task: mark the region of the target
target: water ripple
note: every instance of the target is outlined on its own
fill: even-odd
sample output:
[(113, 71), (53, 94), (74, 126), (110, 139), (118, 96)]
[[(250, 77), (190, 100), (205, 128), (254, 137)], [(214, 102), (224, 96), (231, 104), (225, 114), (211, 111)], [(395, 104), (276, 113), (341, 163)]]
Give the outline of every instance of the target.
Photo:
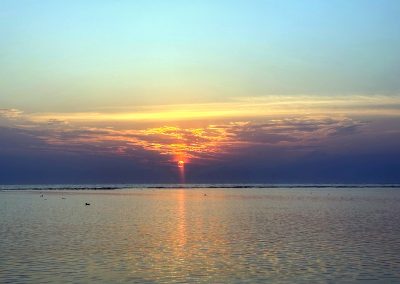
[(107, 283), (118, 282), (141, 283), (263, 283), (267, 281), (282, 282), (338, 282), (349, 281), (400, 282), (400, 190), (387, 188), (383, 189), (372, 188), (363, 190), (302, 188), (290, 189), (195, 189), (136, 189), (117, 191), (59, 191), (45, 192), (42, 198), (38, 192), (22, 191), (0, 191), (0, 283), (21, 283), (34, 282), (47, 283), (86, 282)]

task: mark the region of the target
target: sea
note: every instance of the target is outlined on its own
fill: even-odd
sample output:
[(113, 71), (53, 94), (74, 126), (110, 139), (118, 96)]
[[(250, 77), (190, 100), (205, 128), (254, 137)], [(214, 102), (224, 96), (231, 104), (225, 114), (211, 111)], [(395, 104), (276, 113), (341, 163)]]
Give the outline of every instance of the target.
[(0, 186), (0, 283), (316, 283), (368, 282), (375, 283), (400, 283), (400, 185), (230, 185), (181, 185), (26, 185)]

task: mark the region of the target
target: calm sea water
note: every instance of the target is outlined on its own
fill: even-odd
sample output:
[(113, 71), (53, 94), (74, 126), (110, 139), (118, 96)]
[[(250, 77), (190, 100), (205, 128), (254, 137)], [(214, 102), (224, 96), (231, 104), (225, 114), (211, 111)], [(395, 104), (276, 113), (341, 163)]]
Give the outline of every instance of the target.
[(400, 282), (400, 190), (393, 188), (347, 188), (343, 189), (327, 188), (201, 189), (135, 189), (101, 191), (43, 191), (43, 198), (40, 191), (0, 191), (0, 283), (52, 282), (63, 283), (101, 282), (174, 283), (196, 282), (213, 283), (241, 283), (333, 281), (365, 281)]

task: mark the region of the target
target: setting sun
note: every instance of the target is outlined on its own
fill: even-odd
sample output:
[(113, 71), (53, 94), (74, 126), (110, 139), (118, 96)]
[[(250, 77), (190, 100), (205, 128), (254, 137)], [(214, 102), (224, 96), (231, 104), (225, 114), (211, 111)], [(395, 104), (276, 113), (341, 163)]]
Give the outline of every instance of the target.
[(178, 162), (178, 166), (179, 168), (183, 168), (185, 164), (186, 163), (182, 160), (179, 160)]

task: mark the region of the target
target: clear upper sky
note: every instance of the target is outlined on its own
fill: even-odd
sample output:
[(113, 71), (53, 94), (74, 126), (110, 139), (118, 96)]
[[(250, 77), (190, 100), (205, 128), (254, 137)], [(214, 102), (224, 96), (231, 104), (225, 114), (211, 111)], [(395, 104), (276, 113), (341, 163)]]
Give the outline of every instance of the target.
[(0, 183), (163, 182), (180, 182), (184, 176), (187, 182), (247, 182), (400, 183), (400, 0), (306, 0), (247, 1), (205, 0), (123, 1), (119, 0), (75, 1), (41, 0), (0, 0)]
[(399, 76), (400, 48), (400, 2), (396, 0), (345, 0), (319, 1), (315, 0), (257, 1), (194, 0), (190, 1), (53, 1), (2, 0), (0, 4), (0, 106), (8, 108), (18, 108), (27, 111), (83, 111), (100, 107), (114, 107), (143, 104), (185, 103), (219, 101), (234, 97), (241, 97), (283, 94), (298, 95), (398, 94), (400, 86)]

